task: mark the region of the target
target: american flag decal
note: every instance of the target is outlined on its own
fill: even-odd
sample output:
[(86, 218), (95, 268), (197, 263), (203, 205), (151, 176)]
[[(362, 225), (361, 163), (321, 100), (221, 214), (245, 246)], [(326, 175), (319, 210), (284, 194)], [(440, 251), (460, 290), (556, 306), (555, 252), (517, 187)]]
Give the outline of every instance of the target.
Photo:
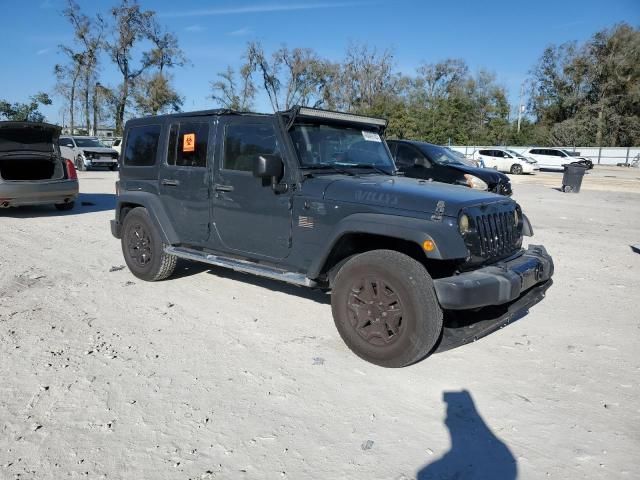
[(299, 216), (298, 226), (302, 228), (314, 228), (314, 222), (313, 217), (301, 216)]

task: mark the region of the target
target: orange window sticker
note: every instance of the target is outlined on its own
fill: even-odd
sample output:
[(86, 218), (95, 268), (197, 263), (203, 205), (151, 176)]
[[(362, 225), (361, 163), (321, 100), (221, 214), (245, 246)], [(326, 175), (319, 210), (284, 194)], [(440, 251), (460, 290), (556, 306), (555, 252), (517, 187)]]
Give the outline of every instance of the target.
[(196, 142), (195, 133), (190, 133), (188, 134), (184, 134), (183, 139), (183, 149), (182, 147), (183, 152), (194, 152), (195, 150), (195, 144)]

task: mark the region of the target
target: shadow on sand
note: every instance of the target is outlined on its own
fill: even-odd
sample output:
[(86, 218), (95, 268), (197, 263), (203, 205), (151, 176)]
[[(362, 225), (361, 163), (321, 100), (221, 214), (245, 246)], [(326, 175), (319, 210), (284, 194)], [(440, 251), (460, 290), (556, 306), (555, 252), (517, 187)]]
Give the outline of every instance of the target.
[(68, 211), (59, 211), (52, 205), (27, 206), (14, 208), (0, 209), (0, 217), (23, 218), (23, 219), (41, 217), (51, 217), (76, 215), (106, 211), (115, 209), (116, 198), (115, 194), (95, 193), (80, 193), (76, 200), (74, 208)]
[(443, 392), (443, 399), (447, 406), (447, 412), (445, 423), (449, 430), (451, 442), (450, 450), (440, 458), (422, 468), (417, 475), (417, 480), (515, 480), (517, 476), (517, 462), (507, 445), (494, 434), (484, 421), (476, 409), (473, 399), (467, 390), (452, 392)]

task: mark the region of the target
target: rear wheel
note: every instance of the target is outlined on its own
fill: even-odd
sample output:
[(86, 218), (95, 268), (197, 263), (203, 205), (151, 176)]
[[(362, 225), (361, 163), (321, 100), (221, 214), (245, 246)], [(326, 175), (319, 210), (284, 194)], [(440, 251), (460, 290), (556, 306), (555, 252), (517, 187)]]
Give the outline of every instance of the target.
[(146, 281), (156, 281), (165, 279), (174, 272), (177, 261), (177, 257), (164, 252), (164, 245), (153, 224), (146, 209), (138, 207), (130, 211), (124, 219), (121, 241), (123, 254), (128, 267), (135, 276)]
[(513, 164), (510, 169), (510, 173), (516, 175), (521, 175), (523, 172), (523, 168), (521, 165), (517, 164)]
[(422, 264), (408, 256), (392, 250), (375, 250), (354, 256), (343, 265), (336, 275), (332, 291), (332, 312), (337, 329), (347, 346), (356, 354), (365, 360), (384, 367), (402, 367), (415, 363), (428, 355), (440, 337), (443, 315), (437, 299), (431, 278)]

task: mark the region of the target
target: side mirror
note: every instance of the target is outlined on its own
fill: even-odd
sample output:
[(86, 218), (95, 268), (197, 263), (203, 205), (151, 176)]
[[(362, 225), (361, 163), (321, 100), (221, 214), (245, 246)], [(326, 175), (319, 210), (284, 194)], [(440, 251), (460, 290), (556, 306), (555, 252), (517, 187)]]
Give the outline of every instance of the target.
[(281, 158), (277, 155), (263, 154), (265, 155), (259, 155), (255, 158), (253, 168), (253, 176), (260, 178), (271, 178), (275, 177), (277, 181), (283, 175), (283, 163)]
[(264, 179), (270, 179), (272, 188), (276, 193), (281, 193), (287, 190), (287, 185), (280, 185), (279, 181), (283, 175), (284, 169), (284, 165), (280, 155), (264, 154), (263, 155), (259, 155), (254, 159), (253, 170), (253, 175), (258, 178)]

